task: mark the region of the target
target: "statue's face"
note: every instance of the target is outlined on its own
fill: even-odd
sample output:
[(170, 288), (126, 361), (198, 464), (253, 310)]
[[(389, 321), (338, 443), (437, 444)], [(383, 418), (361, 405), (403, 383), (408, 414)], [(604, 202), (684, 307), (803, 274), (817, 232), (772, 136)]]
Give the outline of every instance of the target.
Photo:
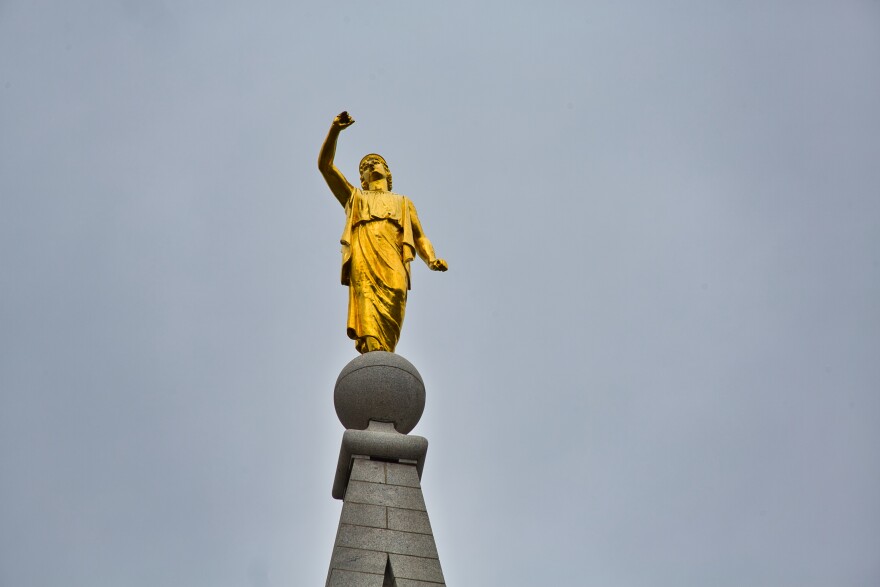
[(362, 173), (362, 178), (365, 182), (376, 181), (387, 178), (390, 172), (387, 166), (381, 161), (377, 159), (373, 159), (368, 161)]

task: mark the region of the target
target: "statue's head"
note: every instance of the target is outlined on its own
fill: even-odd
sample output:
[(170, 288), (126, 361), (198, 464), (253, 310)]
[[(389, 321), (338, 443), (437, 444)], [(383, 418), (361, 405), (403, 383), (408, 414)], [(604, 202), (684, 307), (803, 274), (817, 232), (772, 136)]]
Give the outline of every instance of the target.
[(375, 153), (371, 153), (363, 157), (360, 163), (359, 168), (361, 179), (361, 184), (363, 189), (367, 188), (371, 179), (370, 175), (379, 163), (384, 169), (382, 172), (387, 182), (389, 192), (392, 188), (392, 175), (385, 159), (381, 156)]

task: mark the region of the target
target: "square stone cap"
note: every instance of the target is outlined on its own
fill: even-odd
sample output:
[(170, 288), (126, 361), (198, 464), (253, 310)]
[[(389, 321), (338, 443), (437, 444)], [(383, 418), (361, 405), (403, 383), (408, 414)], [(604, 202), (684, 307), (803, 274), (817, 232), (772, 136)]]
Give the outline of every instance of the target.
[(350, 476), (353, 458), (359, 456), (391, 461), (408, 461), (415, 464), (420, 479), (421, 478), (428, 445), (428, 441), (424, 437), (401, 434), (395, 430), (393, 424), (371, 421), (367, 430), (346, 430), (343, 437), (331, 495), (336, 499), (343, 500)]

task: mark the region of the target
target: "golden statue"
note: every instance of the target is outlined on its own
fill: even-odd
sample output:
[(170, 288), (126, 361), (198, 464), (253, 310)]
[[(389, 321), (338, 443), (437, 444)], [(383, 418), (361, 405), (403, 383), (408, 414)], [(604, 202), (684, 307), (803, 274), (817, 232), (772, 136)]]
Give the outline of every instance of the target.
[(346, 221), (342, 238), (342, 284), (350, 286), (347, 326), (348, 337), (354, 340), (357, 352), (384, 351), (393, 352), (399, 338), (404, 316), (407, 293), (410, 288), (410, 262), (417, 253), (433, 271), (446, 271), (449, 265), (443, 260), (435, 257), (433, 247), (423, 231), (414, 206), (407, 197), (392, 192), (392, 176), (384, 158), (376, 154), (368, 154), (360, 162), (361, 189), (352, 186), (334, 164), (337, 139), (341, 131), (356, 122), (345, 111), (335, 117), (319, 154), (318, 167), (335, 197), (345, 209)]

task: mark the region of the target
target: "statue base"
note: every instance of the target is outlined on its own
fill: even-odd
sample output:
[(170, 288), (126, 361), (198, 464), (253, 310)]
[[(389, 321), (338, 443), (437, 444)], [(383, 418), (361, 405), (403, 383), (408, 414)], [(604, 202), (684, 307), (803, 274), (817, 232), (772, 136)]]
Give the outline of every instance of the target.
[(406, 434), (418, 421), (424, 406), (424, 388), (420, 375), (405, 359), (391, 353), (374, 352), (365, 354), (349, 363), (340, 375), (334, 396), (338, 414), (344, 425), (367, 423), (362, 429), (349, 427), (344, 433), (332, 493), (334, 498), (344, 501), (325, 587), (393, 587), (399, 585), (417, 585), (421, 587), (446, 587), (420, 484), (428, 443), (425, 438)]

